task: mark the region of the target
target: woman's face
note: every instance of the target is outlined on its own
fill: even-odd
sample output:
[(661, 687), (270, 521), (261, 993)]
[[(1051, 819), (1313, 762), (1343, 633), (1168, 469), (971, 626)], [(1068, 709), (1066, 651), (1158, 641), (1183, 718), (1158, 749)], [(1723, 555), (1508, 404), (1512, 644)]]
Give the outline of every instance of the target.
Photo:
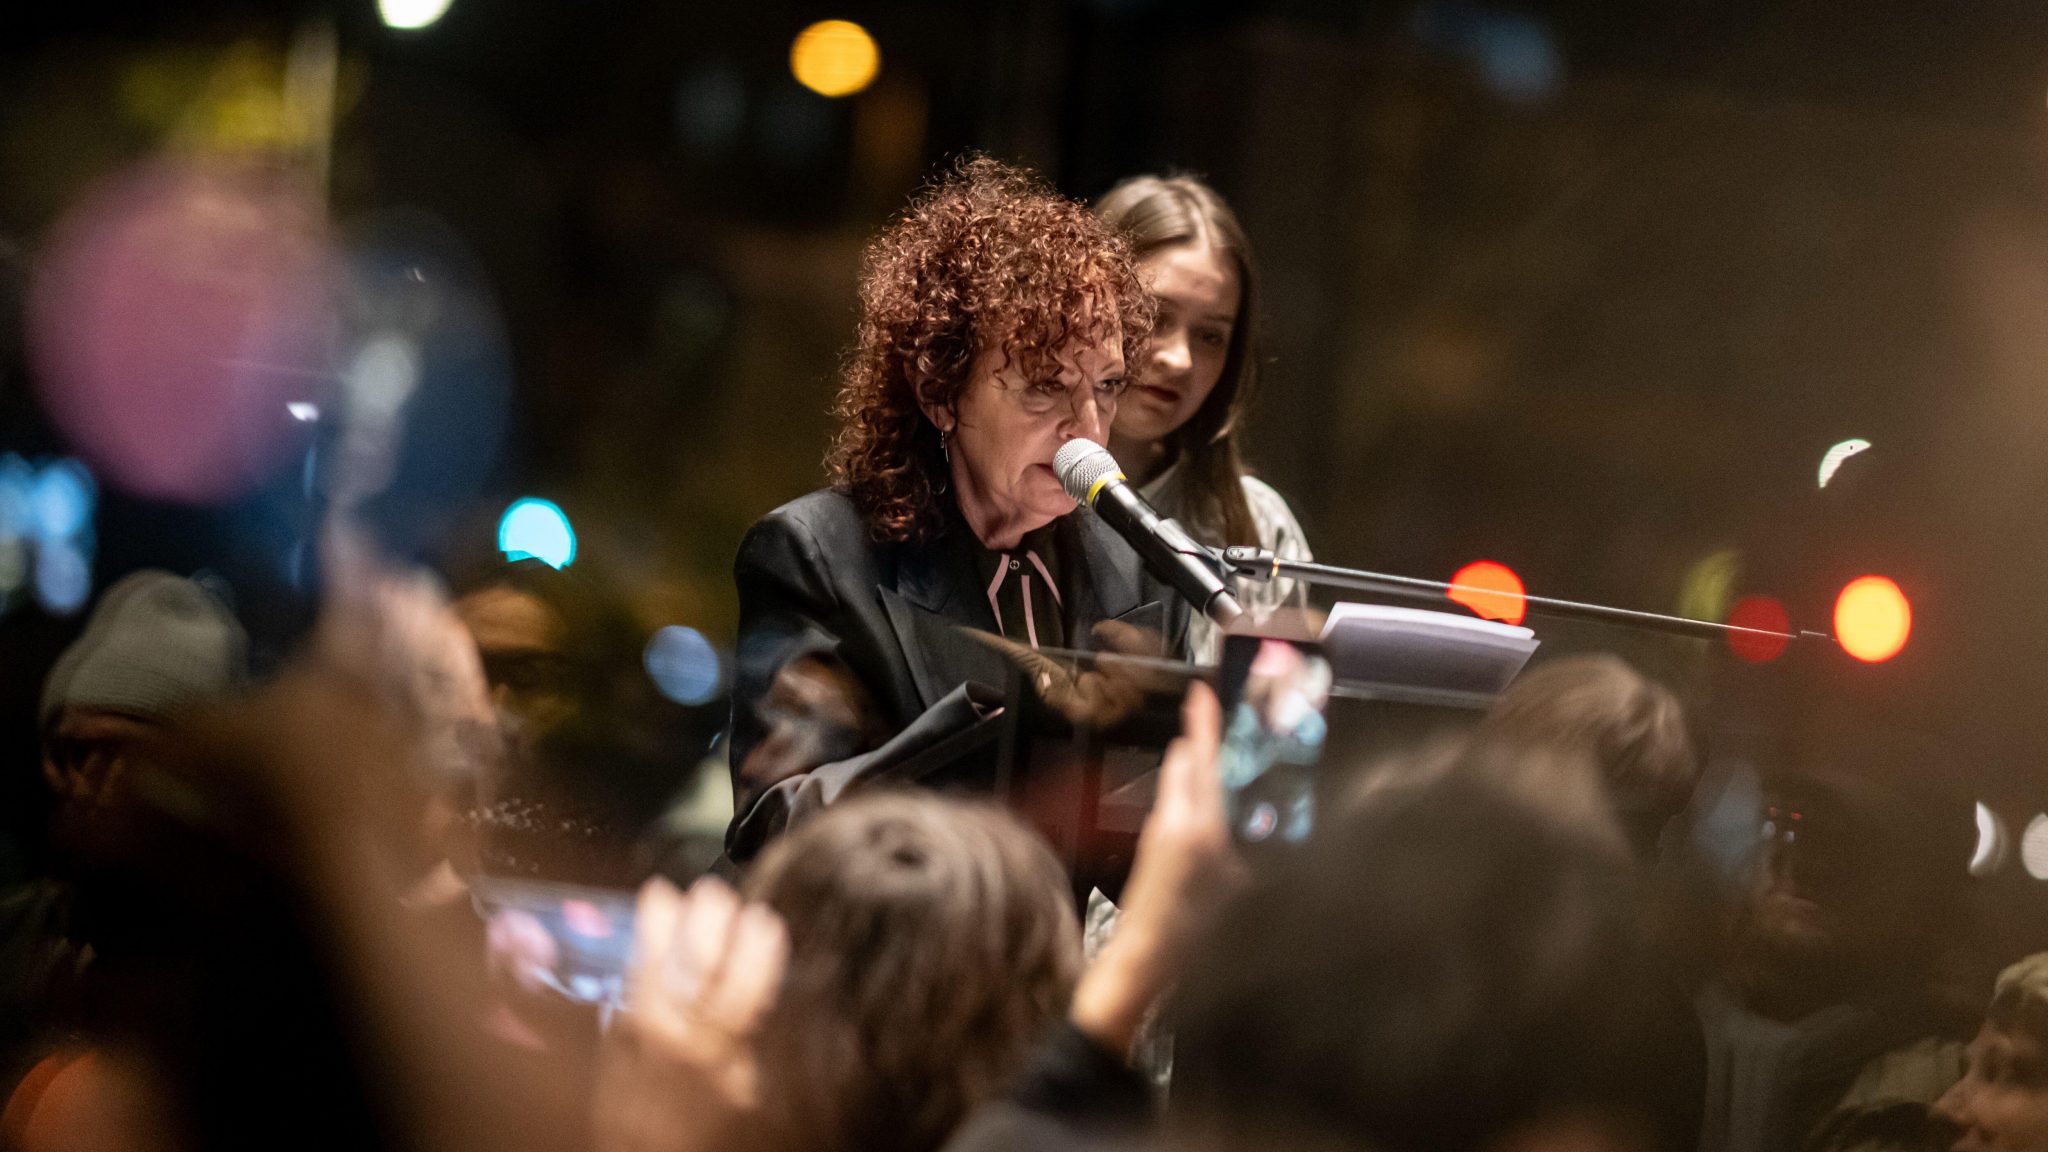
[[(1056, 352), (1041, 379), (1027, 379), (1016, 363), (997, 350), (984, 351), (973, 363), (968, 384), (960, 393), (947, 437), (953, 482), (964, 515), (987, 545), (1007, 548), (1016, 536), (1043, 526), (1076, 507), (1051, 466), (1056, 453), (1067, 441), (1081, 437), (1104, 443), (1116, 413), (1125, 375), (1120, 332), (1113, 329), (1100, 338), (1071, 340)], [(942, 429), (949, 426), (945, 414), (933, 414)]]
[(1935, 1112), (1961, 1129), (1954, 1152), (2048, 1152), (2048, 1068), (2039, 1042), (2033, 1037), (1995, 1027), (1987, 1021), (1969, 1049), (1967, 1073), (1935, 1105)]
[(1169, 436), (1195, 415), (1219, 382), (1238, 316), (1243, 289), (1233, 259), (1209, 245), (1190, 242), (1159, 249), (1142, 260), (1139, 268), (1159, 303), (1149, 359), (1116, 415), (1116, 436), (1127, 442), (1155, 442)]

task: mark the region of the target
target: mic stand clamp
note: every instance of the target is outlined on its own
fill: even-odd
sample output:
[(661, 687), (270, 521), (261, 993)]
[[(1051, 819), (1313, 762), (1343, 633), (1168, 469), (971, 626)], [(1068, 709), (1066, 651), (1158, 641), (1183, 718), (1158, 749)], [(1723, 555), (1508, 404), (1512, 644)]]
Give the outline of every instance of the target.
[(1241, 615), (1243, 609), (1229, 590), (1227, 582), (1234, 568), (1219, 551), (1197, 541), (1174, 518), (1159, 518), (1154, 531), (1156, 538), (1173, 552), (1206, 568), (1219, 580), (1224, 582), (1223, 590), (1217, 592), (1209, 604), (1196, 606), (1197, 611), (1208, 616), (1219, 624), (1227, 625)]
[(1221, 564), (1232, 574), (1246, 578), (1257, 583), (1268, 583), (1277, 576), (1280, 561), (1277, 555), (1269, 550), (1251, 546), (1229, 546), (1222, 551)]

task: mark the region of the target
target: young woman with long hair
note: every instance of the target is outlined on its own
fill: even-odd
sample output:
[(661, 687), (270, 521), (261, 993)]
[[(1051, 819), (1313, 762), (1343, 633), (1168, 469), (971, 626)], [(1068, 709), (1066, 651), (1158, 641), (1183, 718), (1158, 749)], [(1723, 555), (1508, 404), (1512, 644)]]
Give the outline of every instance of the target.
[[(1211, 187), (1193, 176), (1144, 176), (1122, 181), (1096, 202), (1096, 211), (1127, 239), (1159, 307), (1150, 345), (1116, 413), (1109, 446), (1127, 474), (1138, 481), (1151, 504), (1208, 543), (1265, 547), (1288, 559), (1312, 559), (1300, 525), (1280, 494), (1247, 471), (1236, 440), (1240, 421), (1255, 390), (1260, 357), (1256, 318), (1258, 276), (1249, 240), (1232, 209)], [(1252, 616), (1259, 617), (1303, 596), (1294, 581), (1253, 582), (1239, 579), (1236, 595)], [(1191, 658), (1212, 663), (1220, 654), (1221, 634), (1208, 620), (1191, 620), (1188, 649)]]

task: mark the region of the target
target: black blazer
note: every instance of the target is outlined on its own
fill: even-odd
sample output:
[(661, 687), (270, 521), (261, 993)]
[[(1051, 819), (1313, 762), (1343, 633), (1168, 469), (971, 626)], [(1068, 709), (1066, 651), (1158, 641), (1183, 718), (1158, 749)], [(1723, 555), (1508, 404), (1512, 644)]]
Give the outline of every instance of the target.
[[(959, 630), (998, 631), (976, 567), (972, 533), (955, 514), (938, 540), (917, 546), (875, 543), (849, 497), (824, 489), (770, 512), (747, 533), (734, 566), (740, 609), (730, 742), (736, 806), (726, 851), (735, 863), (748, 860), (772, 835), (889, 766), (974, 723), (1000, 695), (1007, 673), (1001, 656)], [(1055, 540), (1067, 643), (1085, 648), (1096, 623), (1115, 619), (1161, 634), (1162, 654), (1182, 651), (1190, 611), (1184, 600), (1144, 570), (1135, 552), (1089, 510), (1080, 509), (1056, 522)]]

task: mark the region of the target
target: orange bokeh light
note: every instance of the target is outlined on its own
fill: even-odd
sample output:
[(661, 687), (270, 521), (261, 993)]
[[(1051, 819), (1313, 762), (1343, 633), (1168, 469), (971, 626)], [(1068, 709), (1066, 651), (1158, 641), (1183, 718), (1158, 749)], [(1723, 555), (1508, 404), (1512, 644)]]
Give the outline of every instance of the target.
[[(1730, 610), (1726, 623), (1734, 627), (1780, 633), (1790, 632), (1790, 624), (1788, 612), (1782, 602), (1768, 595), (1749, 595), (1738, 600)], [(1753, 632), (1732, 632), (1727, 635), (1728, 646), (1737, 657), (1750, 663), (1764, 663), (1775, 659), (1783, 653), (1789, 641), (1785, 636), (1760, 635)]]
[(1522, 581), (1512, 569), (1493, 561), (1481, 560), (1463, 566), (1452, 577), (1450, 583), (1459, 586), (1447, 592), (1447, 597), (1483, 618), (1497, 620), (1512, 624), (1521, 624), (1526, 614), (1525, 588)]
[(834, 98), (852, 95), (866, 88), (879, 71), (880, 57), (875, 41), (866, 29), (850, 20), (822, 20), (805, 28), (791, 44), (790, 67), (798, 82), (821, 95)]
[(1890, 659), (1903, 649), (1911, 632), (1911, 609), (1905, 594), (1894, 581), (1882, 576), (1867, 575), (1848, 582), (1837, 598), (1834, 614), (1835, 635), (1842, 648), (1858, 660), (1875, 663)]

